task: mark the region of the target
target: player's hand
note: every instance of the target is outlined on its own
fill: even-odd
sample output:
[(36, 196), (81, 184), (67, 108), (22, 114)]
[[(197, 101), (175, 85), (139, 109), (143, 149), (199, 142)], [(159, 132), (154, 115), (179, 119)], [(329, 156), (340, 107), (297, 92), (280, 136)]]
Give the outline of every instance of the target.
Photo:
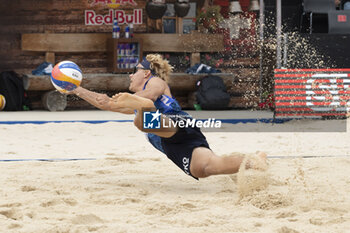
[(110, 98), (105, 94), (101, 95), (100, 95), (96, 97), (96, 102), (100, 105), (105, 106), (109, 104)]
[(118, 93), (114, 95), (113, 94), (112, 99), (113, 101), (117, 101), (121, 94), (122, 93)]

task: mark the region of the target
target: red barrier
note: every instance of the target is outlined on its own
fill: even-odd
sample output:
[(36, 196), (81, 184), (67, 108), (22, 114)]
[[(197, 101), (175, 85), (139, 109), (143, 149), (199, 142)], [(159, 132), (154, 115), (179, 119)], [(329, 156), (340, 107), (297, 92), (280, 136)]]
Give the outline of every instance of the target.
[(350, 69), (275, 69), (275, 74), (274, 78), (275, 82), (275, 117), (306, 116), (310, 117), (315, 116), (345, 116), (350, 107)]

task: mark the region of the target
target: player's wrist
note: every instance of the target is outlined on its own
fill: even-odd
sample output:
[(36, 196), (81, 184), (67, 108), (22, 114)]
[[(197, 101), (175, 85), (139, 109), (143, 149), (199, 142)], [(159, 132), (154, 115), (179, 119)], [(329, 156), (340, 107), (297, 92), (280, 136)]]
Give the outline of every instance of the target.
[(80, 86), (76, 88), (69, 93), (72, 94), (79, 95), (80, 93), (81, 87)]

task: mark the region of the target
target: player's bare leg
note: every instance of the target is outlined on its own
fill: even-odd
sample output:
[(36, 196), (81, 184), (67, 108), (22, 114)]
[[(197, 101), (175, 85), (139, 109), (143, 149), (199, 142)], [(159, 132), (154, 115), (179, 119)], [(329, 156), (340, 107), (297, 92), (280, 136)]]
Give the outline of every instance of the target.
[[(199, 178), (204, 178), (212, 175), (227, 174), (233, 174), (238, 172), (242, 163), (246, 157), (240, 155), (220, 156), (215, 155), (210, 149), (203, 147), (199, 147), (193, 150), (190, 170), (192, 175)], [(266, 159), (267, 155), (263, 152), (259, 152), (255, 157), (249, 158), (246, 164), (246, 169), (253, 169), (264, 170), (267, 168)]]

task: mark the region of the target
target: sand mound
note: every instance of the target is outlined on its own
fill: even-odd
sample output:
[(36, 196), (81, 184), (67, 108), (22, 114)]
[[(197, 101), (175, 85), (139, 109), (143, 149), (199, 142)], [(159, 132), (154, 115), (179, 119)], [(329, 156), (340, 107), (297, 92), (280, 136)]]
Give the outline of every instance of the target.
[[(271, 178), (269, 173), (267, 169), (267, 164), (255, 155), (246, 155), (244, 160), (236, 177), (237, 186), (237, 190), (239, 195), (239, 204), (250, 204), (260, 209), (266, 210), (270, 209), (274, 209), (282, 207), (289, 206), (292, 202), (290, 198), (286, 195), (275, 191), (269, 190), (268, 188), (270, 184), (274, 184), (274, 180)], [(253, 166), (257, 169), (247, 169), (246, 166), (248, 162), (255, 165)]]
[(272, 193), (266, 190), (262, 190), (264, 191), (254, 192), (249, 195), (245, 196), (240, 199), (239, 203), (244, 204), (250, 204), (260, 209), (266, 210), (275, 209), (283, 207), (286, 207), (292, 204), (292, 200), (286, 195), (281, 193), (275, 192), (277, 193)]

